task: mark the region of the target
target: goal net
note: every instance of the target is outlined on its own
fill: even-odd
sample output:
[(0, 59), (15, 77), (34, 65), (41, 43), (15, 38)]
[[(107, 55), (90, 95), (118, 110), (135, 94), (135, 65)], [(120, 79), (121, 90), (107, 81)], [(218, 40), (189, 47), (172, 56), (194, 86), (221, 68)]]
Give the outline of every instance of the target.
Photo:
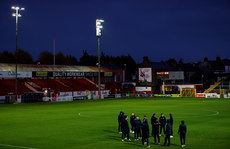
[(196, 97), (196, 89), (192, 88), (183, 88), (181, 91), (181, 97)]

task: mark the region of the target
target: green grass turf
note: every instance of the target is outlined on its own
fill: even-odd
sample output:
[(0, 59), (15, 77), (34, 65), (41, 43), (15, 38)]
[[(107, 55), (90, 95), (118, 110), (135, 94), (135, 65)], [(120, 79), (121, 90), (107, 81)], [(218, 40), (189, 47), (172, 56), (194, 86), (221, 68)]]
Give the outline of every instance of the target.
[[(156, 113), (158, 118), (161, 112), (165, 113), (166, 118), (169, 118), (169, 113), (172, 113), (174, 118), (174, 138), (170, 140), (172, 144), (170, 147), (166, 147), (159, 145), (153, 145), (153, 138), (150, 137), (151, 148), (160, 149), (167, 148), (181, 148), (179, 138), (177, 134), (178, 128), (181, 120), (185, 120), (187, 127), (187, 139), (186, 148), (202, 149), (207, 148), (220, 149), (229, 148), (230, 144), (230, 100), (224, 99), (217, 99), (171, 98), (137, 98), (135, 99), (114, 99), (96, 100), (80, 101), (57, 103), (34, 103), (28, 104), (0, 105), (0, 144), (15, 145), (16, 146), (31, 147), (39, 149), (90, 149), (94, 148), (103, 149), (112, 149), (143, 148), (140, 141), (134, 141), (133, 137), (131, 142), (121, 141), (121, 136), (117, 131), (118, 124), (117, 119), (118, 114), (122, 109), (129, 117), (133, 111), (143, 119), (143, 115), (147, 115), (151, 132), (151, 126), (150, 121), (152, 113)], [(0, 148), (9, 149), (18, 147), (8, 147), (0, 145)], [(161, 138), (161, 144), (163, 144), (163, 135)]]

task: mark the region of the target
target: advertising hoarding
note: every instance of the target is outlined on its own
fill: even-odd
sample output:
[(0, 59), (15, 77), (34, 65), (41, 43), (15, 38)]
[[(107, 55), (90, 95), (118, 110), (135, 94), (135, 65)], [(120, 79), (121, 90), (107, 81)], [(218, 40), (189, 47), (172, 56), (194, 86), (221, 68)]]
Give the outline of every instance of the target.
[(138, 79), (140, 83), (143, 83), (152, 82), (152, 68), (148, 67), (149, 68), (139, 68), (138, 71), (139, 75), (138, 73)]
[[(14, 71), (0, 71), (0, 78), (15, 78), (16, 76), (16, 72)], [(32, 71), (18, 71), (17, 74), (17, 78), (32, 78)]]

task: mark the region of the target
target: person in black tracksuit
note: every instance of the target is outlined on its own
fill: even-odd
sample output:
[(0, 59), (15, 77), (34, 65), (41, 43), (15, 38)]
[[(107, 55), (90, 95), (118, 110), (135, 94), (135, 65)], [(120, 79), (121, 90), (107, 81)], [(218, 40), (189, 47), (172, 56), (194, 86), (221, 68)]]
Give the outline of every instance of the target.
[(171, 130), (171, 136), (169, 137), (173, 138), (173, 118), (171, 113), (169, 114), (170, 118)]
[(134, 133), (134, 121), (136, 117), (135, 116), (134, 112), (132, 112), (130, 119), (131, 128), (130, 132), (133, 133)]
[(155, 112), (151, 118), (152, 131), (152, 138), (153, 136), (154, 124), (157, 119), (155, 116)]
[(148, 124), (148, 120), (146, 115), (144, 115), (144, 118)]
[(168, 144), (166, 145), (170, 146), (170, 139), (171, 131), (171, 127), (170, 120), (167, 120), (167, 124), (165, 134), (165, 140), (164, 144), (165, 146), (168, 140)]
[(149, 126), (146, 118), (143, 119), (142, 128), (142, 144), (144, 147), (144, 143), (147, 142), (147, 147), (151, 147), (149, 145)]
[(186, 146), (185, 145), (185, 141), (187, 129), (186, 124), (185, 126), (184, 121), (181, 121), (181, 125), (179, 127), (178, 134), (180, 134), (180, 139), (182, 147)]
[(125, 120), (123, 120), (121, 125), (122, 127), (121, 126), (122, 132), (122, 141), (124, 141), (124, 139), (127, 135), (127, 139), (130, 141), (129, 134), (129, 127), (128, 120), (128, 116), (124, 116), (125, 118)]
[(159, 130), (159, 125), (160, 125), (158, 121), (157, 122), (157, 118), (153, 124), (153, 132), (154, 140), (154, 144), (156, 144), (156, 137), (158, 140), (158, 144), (160, 144)]
[(137, 140), (141, 138), (141, 127), (142, 123), (140, 119), (139, 120), (139, 116), (138, 115), (134, 121), (134, 139), (136, 140), (137, 138)]
[(124, 114), (121, 110), (120, 113), (118, 117), (118, 132), (121, 133), (121, 124), (124, 119)]
[(161, 113), (161, 117), (159, 118), (160, 126), (160, 134), (159, 134), (161, 137), (162, 130), (162, 128), (165, 135), (165, 131), (166, 119), (163, 113)]

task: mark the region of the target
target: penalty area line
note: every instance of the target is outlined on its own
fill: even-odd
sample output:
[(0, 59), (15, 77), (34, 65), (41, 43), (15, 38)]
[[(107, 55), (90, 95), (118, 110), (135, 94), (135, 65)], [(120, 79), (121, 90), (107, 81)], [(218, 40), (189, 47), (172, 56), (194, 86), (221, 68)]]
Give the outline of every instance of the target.
[(19, 146), (7, 144), (0, 144), (0, 146), (10, 147), (15, 148), (28, 149), (36, 149), (38, 148), (33, 148), (29, 147)]

